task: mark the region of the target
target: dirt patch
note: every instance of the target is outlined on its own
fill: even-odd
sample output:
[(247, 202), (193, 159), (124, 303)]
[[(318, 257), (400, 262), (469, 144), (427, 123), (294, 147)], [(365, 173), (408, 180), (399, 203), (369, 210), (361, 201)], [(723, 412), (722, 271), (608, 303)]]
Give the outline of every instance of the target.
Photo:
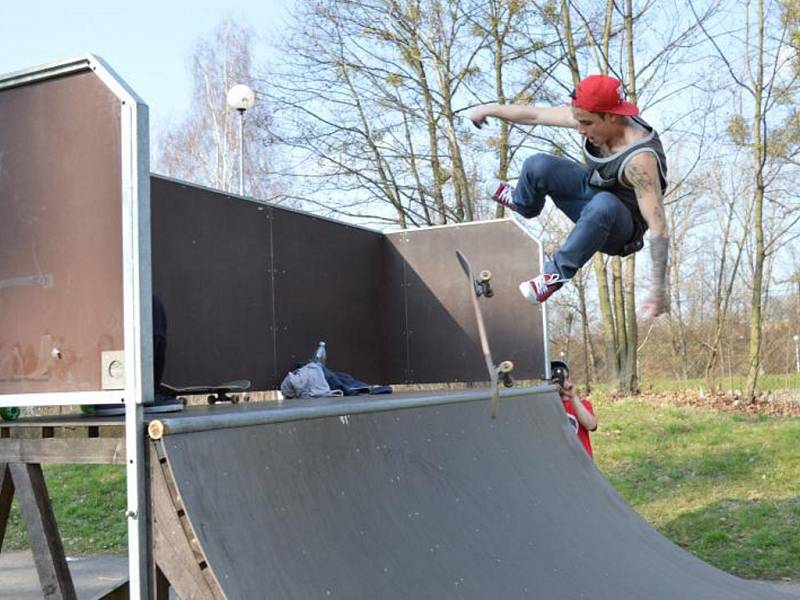
[[(754, 416), (787, 417), (800, 418), (800, 391), (795, 390), (777, 391), (763, 393), (753, 402), (749, 402), (743, 399), (737, 391), (713, 392), (694, 390), (685, 390), (676, 392), (660, 392), (644, 391), (636, 398), (640, 401), (661, 406), (686, 406), (717, 410), (723, 412), (735, 412)], [(613, 402), (621, 399), (621, 395), (608, 398)]]

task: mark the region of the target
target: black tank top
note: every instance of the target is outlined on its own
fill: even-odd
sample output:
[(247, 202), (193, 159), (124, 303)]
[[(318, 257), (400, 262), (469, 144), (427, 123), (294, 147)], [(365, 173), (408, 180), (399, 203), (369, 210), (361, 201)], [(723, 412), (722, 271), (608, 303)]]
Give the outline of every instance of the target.
[(634, 189), (623, 180), (624, 170), (630, 160), (638, 154), (646, 152), (653, 154), (658, 164), (662, 194), (667, 190), (667, 165), (665, 153), (657, 132), (640, 117), (630, 117), (649, 132), (646, 136), (620, 151), (609, 156), (602, 156), (600, 150), (584, 138), (583, 151), (584, 159), (589, 172), (589, 183), (593, 187), (609, 191), (615, 194), (633, 214), (635, 220), (641, 228), (640, 237), (647, 229), (647, 225), (639, 209)]

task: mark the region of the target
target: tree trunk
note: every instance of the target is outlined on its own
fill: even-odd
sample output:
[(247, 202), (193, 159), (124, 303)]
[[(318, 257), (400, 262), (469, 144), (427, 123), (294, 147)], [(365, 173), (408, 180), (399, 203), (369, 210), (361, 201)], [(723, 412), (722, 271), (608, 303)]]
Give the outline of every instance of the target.
[(638, 326), (635, 305), (635, 271), (636, 263), (635, 254), (628, 256), (625, 260), (625, 278), (627, 282), (625, 289), (625, 297), (626, 313), (625, 317), (626, 329), (626, 350), (622, 372), (623, 376), (621, 383), (621, 389), (632, 394), (638, 394)]
[[(505, 62), (505, 41), (501, 35), (499, 27), (499, 16), (493, 15), (491, 22), (491, 28), (494, 45), (494, 79), (496, 96), (498, 104), (506, 104), (507, 100), (505, 93), (503, 81), (503, 69)], [(507, 181), (510, 161), (509, 134), (510, 130), (508, 122), (499, 119), (500, 127), (498, 146), (499, 162), (497, 176), (501, 181)], [(503, 218), (505, 214), (505, 207), (497, 202), (495, 210), (495, 218)]]
[(578, 294), (578, 300), (579, 314), (581, 321), (582, 349), (584, 364), (584, 383), (587, 395), (591, 391), (592, 375), (591, 342), (590, 335), (588, 314), (586, 302), (585, 278), (582, 276), (575, 279), (576, 287)]
[(765, 116), (762, 110), (763, 88), (764, 34), (764, 0), (758, 0), (758, 33), (757, 66), (754, 87), (755, 95), (754, 102), (755, 108), (753, 134), (755, 174), (754, 209), (754, 265), (751, 300), (750, 331), (750, 340), (748, 356), (748, 371), (744, 397), (751, 402), (755, 401), (757, 385), (761, 363), (762, 329), (762, 299), (765, 250), (763, 219), (763, 209), (765, 185), (763, 177), (766, 139), (766, 131)]
[(627, 338), (625, 310), (625, 299), (623, 287), (622, 272), (622, 262), (620, 257), (614, 256), (611, 260), (613, 309), (617, 343), (615, 350), (615, 363), (617, 366), (617, 377), (616, 382), (617, 390), (623, 392), (627, 391), (624, 381), (625, 376), (624, 369), (624, 359), (627, 354), (628, 342)]
[(612, 308), (611, 298), (604, 261), (600, 254), (596, 254), (593, 261), (596, 278), (601, 315), (603, 319), (604, 341), (604, 354), (606, 366), (606, 380), (615, 382), (618, 380), (619, 368), (617, 357), (618, 339), (614, 321), (614, 314)]
[[(620, 390), (627, 393), (638, 394), (638, 328), (635, 297), (636, 282), (635, 271), (636, 263), (634, 254), (625, 259), (623, 287), (625, 291), (622, 304), (624, 310), (622, 314), (617, 313), (617, 319), (621, 321), (620, 329), (625, 331), (625, 341), (621, 348), (622, 376), (620, 382)], [(634, 103), (638, 102), (634, 56), (633, 8), (631, 0), (625, 0), (624, 28), (626, 34), (627, 84), (630, 100)], [(615, 257), (615, 261), (621, 260)]]

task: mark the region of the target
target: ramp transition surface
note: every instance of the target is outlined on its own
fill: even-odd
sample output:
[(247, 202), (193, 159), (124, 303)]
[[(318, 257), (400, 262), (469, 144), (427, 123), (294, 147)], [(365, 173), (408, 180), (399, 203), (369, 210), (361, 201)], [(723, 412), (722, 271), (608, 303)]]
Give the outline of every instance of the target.
[(545, 600), (675, 600), (765, 600), (790, 598), (767, 585), (741, 580), (705, 564), (661, 536), (621, 500), (577, 443), (556, 394), (548, 388), (529, 388), (524, 395), (503, 397), (497, 421), (490, 420), (487, 400), (447, 402), (448, 396), (434, 397), (430, 406), (357, 414), (370, 400), (346, 405), (350, 415), (166, 435), (157, 443), (175, 482), (170, 487), (183, 506), (207, 566), (226, 598), (438, 598), (537, 598)]

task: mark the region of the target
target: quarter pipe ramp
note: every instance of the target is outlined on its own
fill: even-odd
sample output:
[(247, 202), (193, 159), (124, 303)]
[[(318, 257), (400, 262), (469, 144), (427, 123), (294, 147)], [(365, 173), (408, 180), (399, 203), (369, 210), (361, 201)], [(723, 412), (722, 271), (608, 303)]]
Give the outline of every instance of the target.
[(435, 395), (413, 394), (381, 399), (327, 400), (202, 412), (160, 422), (154, 428), (153, 490), (156, 501), (156, 560), (181, 597), (270, 598), (473, 598), (537, 598), (545, 600), (675, 600), (775, 600), (788, 597), (764, 585), (735, 578), (702, 562), (662, 537), (621, 500), (574, 439), (557, 396), (549, 387), (510, 390), (504, 395), (498, 419), (490, 420), (485, 390)]

